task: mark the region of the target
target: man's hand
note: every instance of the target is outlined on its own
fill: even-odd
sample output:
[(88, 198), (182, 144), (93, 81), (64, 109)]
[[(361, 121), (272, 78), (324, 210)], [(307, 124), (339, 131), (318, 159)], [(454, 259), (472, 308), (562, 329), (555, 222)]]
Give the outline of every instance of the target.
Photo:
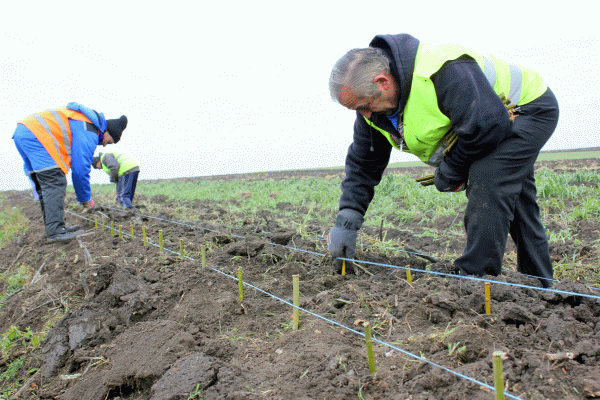
[(90, 200), (86, 202), (82, 202), (81, 204), (85, 209), (86, 212), (90, 212), (94, 210), (95, 208), (95, 203), (92, 198)]
[(331, 228), (327, 238), (329, 252), (334, 259), (335, 265), (337, 270), (341, 270), (343, 260), (337, 259), (337, 257), (350, 258), (354, 258), (357, 238), (357, 232), (362, 226), (364, 220), (362, 215), (357, 211), (350, 209), (343, 209), (338, 214), (335, 226)]
[(440, 169), (441, 165), (435, 170), (434, 179), (434, 183), (437, 190), (441, 192), (457, 192), (465, 190), (467, 186), (466, 182), (461, 180), (457, 181), (451, 181), (444, 176)]

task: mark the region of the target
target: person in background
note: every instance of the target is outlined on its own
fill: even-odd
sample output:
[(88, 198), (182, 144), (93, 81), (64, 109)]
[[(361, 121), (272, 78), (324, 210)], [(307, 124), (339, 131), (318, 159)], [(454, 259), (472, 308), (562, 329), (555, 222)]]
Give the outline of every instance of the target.
[(65, 227), (64, 208), (64, 201), (67, 183), (66, 174), (72, 169), (72, 180), (77, 199), (88, 211), (94, 209), (95, 204), (91, 197), (89, 174), (94, 152), (97, 146), (117, 143), (127, 125), (127, 117), (123, 115), (117, 119), (106, 119), (103, 114), (75, 102), (72, 102), (64, 106), (30, 115), (18, 123), (12, 138), (24, 162), (24, 170), (34, 183), (40, 204), (45, 227), (45, 233), (48, 242), (69, 242), (75, 238), (79, 227)]
[(334, 257), (354, 258), (357, 233), (363, 223), (363, 217), (374, 195), (374, 187), (380, 182), (393, 148), (415, 155), (436, 169), (431, 181), (440, 192), (455, 192), (465, 190), (468, 201), (464, 219), (467, 240), (463, 254), (454, 261), (453, 267), (463, 275), (500, 275), (509, 233), (517, 246), (517, 267), (520, 272), (538, 277), (544, 287), (552, 286), (553, 270), (546, 233), (540, 217), (534, 174), (534, 164), (539, 153), (556, 128), (559, 115), (558, 101), (540, 75), (533, 70), (456, 44), (423, 44), (409, 34), (377, 35), (367, 48), (351, 50), (337, 61), (331, 72), (329, 86), (332, 98), (341, 105), (356, 112), (353, 141), (348, 150), (336, 224), (330, 231), (328, 237), (330, 255)]
[(110, 182), (116, 184), (116, 194), (118, 203), (123, 207), (129, 209), (136, 208), (132, 205), (140, 169), (138, 163), (130, 157), (114, 152), (110, 153), (100, 153), (94, 157), (92, 165), (96, 169), (103, 169), (110, 177)]

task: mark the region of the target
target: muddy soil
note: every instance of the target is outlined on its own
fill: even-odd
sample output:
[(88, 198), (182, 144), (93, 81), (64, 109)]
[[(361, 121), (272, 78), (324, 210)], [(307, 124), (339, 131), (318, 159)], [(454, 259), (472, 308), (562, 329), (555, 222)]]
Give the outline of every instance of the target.
[[(600, 399), (600, 309), (599, 292), (584, 282), (558, 281), (554, 292), (541, 290), (538, 280), (514, 273), (514, 247), (507, 249), (506, 274), (493, 280), (525, 286), (491, 283), (491, 314), (485, 314), (484, 282), (418, 272), (413, 269), (452, 270), (444, 256), (447, 246), (460, 253), (465, 239), (460, 235), (443, 244), (417, 234), (423, 225), (408, 224), (399, 229), (385, 226), (386, 234), (410, 249), (442, 259), (436, 263), (413, 253), (368, 247), (356, 257), (368, 261), (340, 276), (326, 252), (323, 236), (330, 226), (324, 221), (309, 221), (309, 236), (300, 236), (281, 212), (295, 207), (281, 202), (277, 209), (260, 211), (262, 222), (231, 230), (208, 217), (227, 214), (226, 204), (203, 201), (193, 205), (207, 216), (205, 223), (170, 222), (171, 211), (180, 206), (161, 197), (140, 199), (139, 204), (160, 202), (163, 212), (153, 215), (103, 208), (107, 225), (112, 220), (116, 229), (86, 226), (86, 233), (70, 244), (47, 244), (43, 235), (39, 206), (22, 192), (6, 192), (12, 204), (21, 206), (30, 220), (30, 231), (0, 251), (0, 267), (7, 272), (25, 263), (39, 273), (23, 290), (7, 298), (0, 310), (0, 332), (4, 333), (13, 325), (36, 332), (50, 329), (36, 356), (27, 358), (29, 374), (21, 376), (18, 399), (104, 400), (109, 399), (161, 400), (348, 399), (404, 399), (423, 400), (494, 399), (492, 353), (499, 350), (506, 354), (503, 364), (506, 393), (524, 399)], [(570, 257), (597, 264), (599, 223), (582, 221), (572, 241), (552, 245), (554, 260)], [(343, 175), (341, 170), (247, 174), (246, 179), (285, 179), (293, 174), (314, 176)], [(300, 329), (292, 330), (292, 276), (300, 275)], [(363, 335), (365, 321), (372, 326), (376, 372), (370, 373)], [(554, 169), (599, 168), (598, 159), (544, 164)], [(29, 349), (18, 343), (0, 363), (0, 372)], [(245, 284), (241, 301), (236, 272), (241, 267)], [(68, 224), (82, 224), (86, 221), (68, 212)], [(408, 282), (405, 270), (387, 266), (412, 267), (412, 283)], [(363, 228), (376, 240), (381, 227)], [(159, 251), (158, 230), (163, 231), (165, 251)], [(241, 179), (236, 175), (197, 179)], [(424, 169), (415, 168), (403, 172), (421, 175)], [(142, 225), (151, 244), (142, 243)], [(202, 244), (206, 249), (206, 266), (202, 265)], [(135, 238), (128, 236), (133, 225)]]

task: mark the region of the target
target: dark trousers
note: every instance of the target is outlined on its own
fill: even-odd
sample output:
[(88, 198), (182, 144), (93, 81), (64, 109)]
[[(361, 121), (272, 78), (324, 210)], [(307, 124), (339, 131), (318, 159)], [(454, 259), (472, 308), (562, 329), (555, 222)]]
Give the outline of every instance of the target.
[(67, 182), (66, 176), (59, 167), (32, 173), (31, 178), (35, 185), (38, 195), (45, 226), (45, 230), (46, 236), (51, 236), (55, 234), (65, 233), (64, 202)]
[(553, 270), (546, 233), (540, 217), (534, 174), (534, 164), (541, 149), (550, 137), (557, 125), (559, 112), (557, 100), (549, 88), (546, 93), (534, 101), (519, 108), (520, 112), (513, 123), (512, 134), (487, 156), (472, 163), (469, 172), (469, 185), (466, 192), (468, 200), (464, 221), (467, 237), (464, 254), (455, 261), (455, 265), (464, 273), (472, 275), (500, 275), (508, 235), (510, 234), (517, 247), (517, 268), (522, 273), (539, 277), (542, 284), (546, 287), (552, 286)]
[(133, 200), (135, 193), (139, 172), (137, 171), (132, 173), (123, 175), (120, 177), (117, 183), (117, 195), (118, 201), (120, 205), (126, 208), (133, 208)]

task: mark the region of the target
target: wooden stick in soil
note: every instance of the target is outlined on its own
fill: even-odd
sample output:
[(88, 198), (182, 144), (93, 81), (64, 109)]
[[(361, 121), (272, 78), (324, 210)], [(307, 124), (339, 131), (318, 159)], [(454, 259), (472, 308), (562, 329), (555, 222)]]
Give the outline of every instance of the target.
[(143, 243), (144, 247), (145, 246), (147, 245), (147, 241), (146, 232), (145, 226), (142, 226)]
[(111, 237), (114, 237), (114, 221), (111, 220), (110, 230), (111, 234)]
[(366, 322), (364, 325), (367, 352), (369, 369), (370, 373), (375, 373), (376, 371), (373, 351), (371, 333), (371, 328), (370, 323)]
[(412, 277), (410, 267), (410, 265), (406, 266), (406, 278), (408, 283), (412, 283)]
[(162, 230), (158, 230), (159, 236), (159, 250), (162, 254), (163, 250), (163, 232)]
[(105, 221), (105, 217), (103, 215), (102, 220), (102, 229), (104, 230), (106, 227)]
[(297, 330), (299, 326), (299, 310), (299, 275), (293, 275), (293, 303), (295, 307), (293, 308), (292, 321), (292, 326), (293, 330)]
[(202, 267), (205, 267), (206, 265), (206, 247), (207, 246), (203, 245), (201, 247), (201, 262)]
[(130, 234), (133, 240), (134, 236), (134, 227), (132, 224), (130, 227)]
[(97, 230), (98, 226), (98, 221), (97, 216), (94, 216), (95, 227)]
[(490, 315), (491, 313), (490, 298), (490, 282), (485, 282), (485, 311), (487, 315)]
[(342, 268), (341, 275), (344, 276), (346, 275), (346, 264), (345, 260), (342, 260)]
[(494, 382), (496, 394), (496, 400), (505, 400), (504, 392), (503, 371), (502, 364), (502, 360), (506, 354), (500, 351), (495, 351), (493, 354), (493, 362), (494, 378)]
[(242, 272), (242, 268), (243, 267), (239, 266), (237, 272), (238, 279), (239, 297), (240, 302), (244, 301), (243, 300), (243, 287)]

